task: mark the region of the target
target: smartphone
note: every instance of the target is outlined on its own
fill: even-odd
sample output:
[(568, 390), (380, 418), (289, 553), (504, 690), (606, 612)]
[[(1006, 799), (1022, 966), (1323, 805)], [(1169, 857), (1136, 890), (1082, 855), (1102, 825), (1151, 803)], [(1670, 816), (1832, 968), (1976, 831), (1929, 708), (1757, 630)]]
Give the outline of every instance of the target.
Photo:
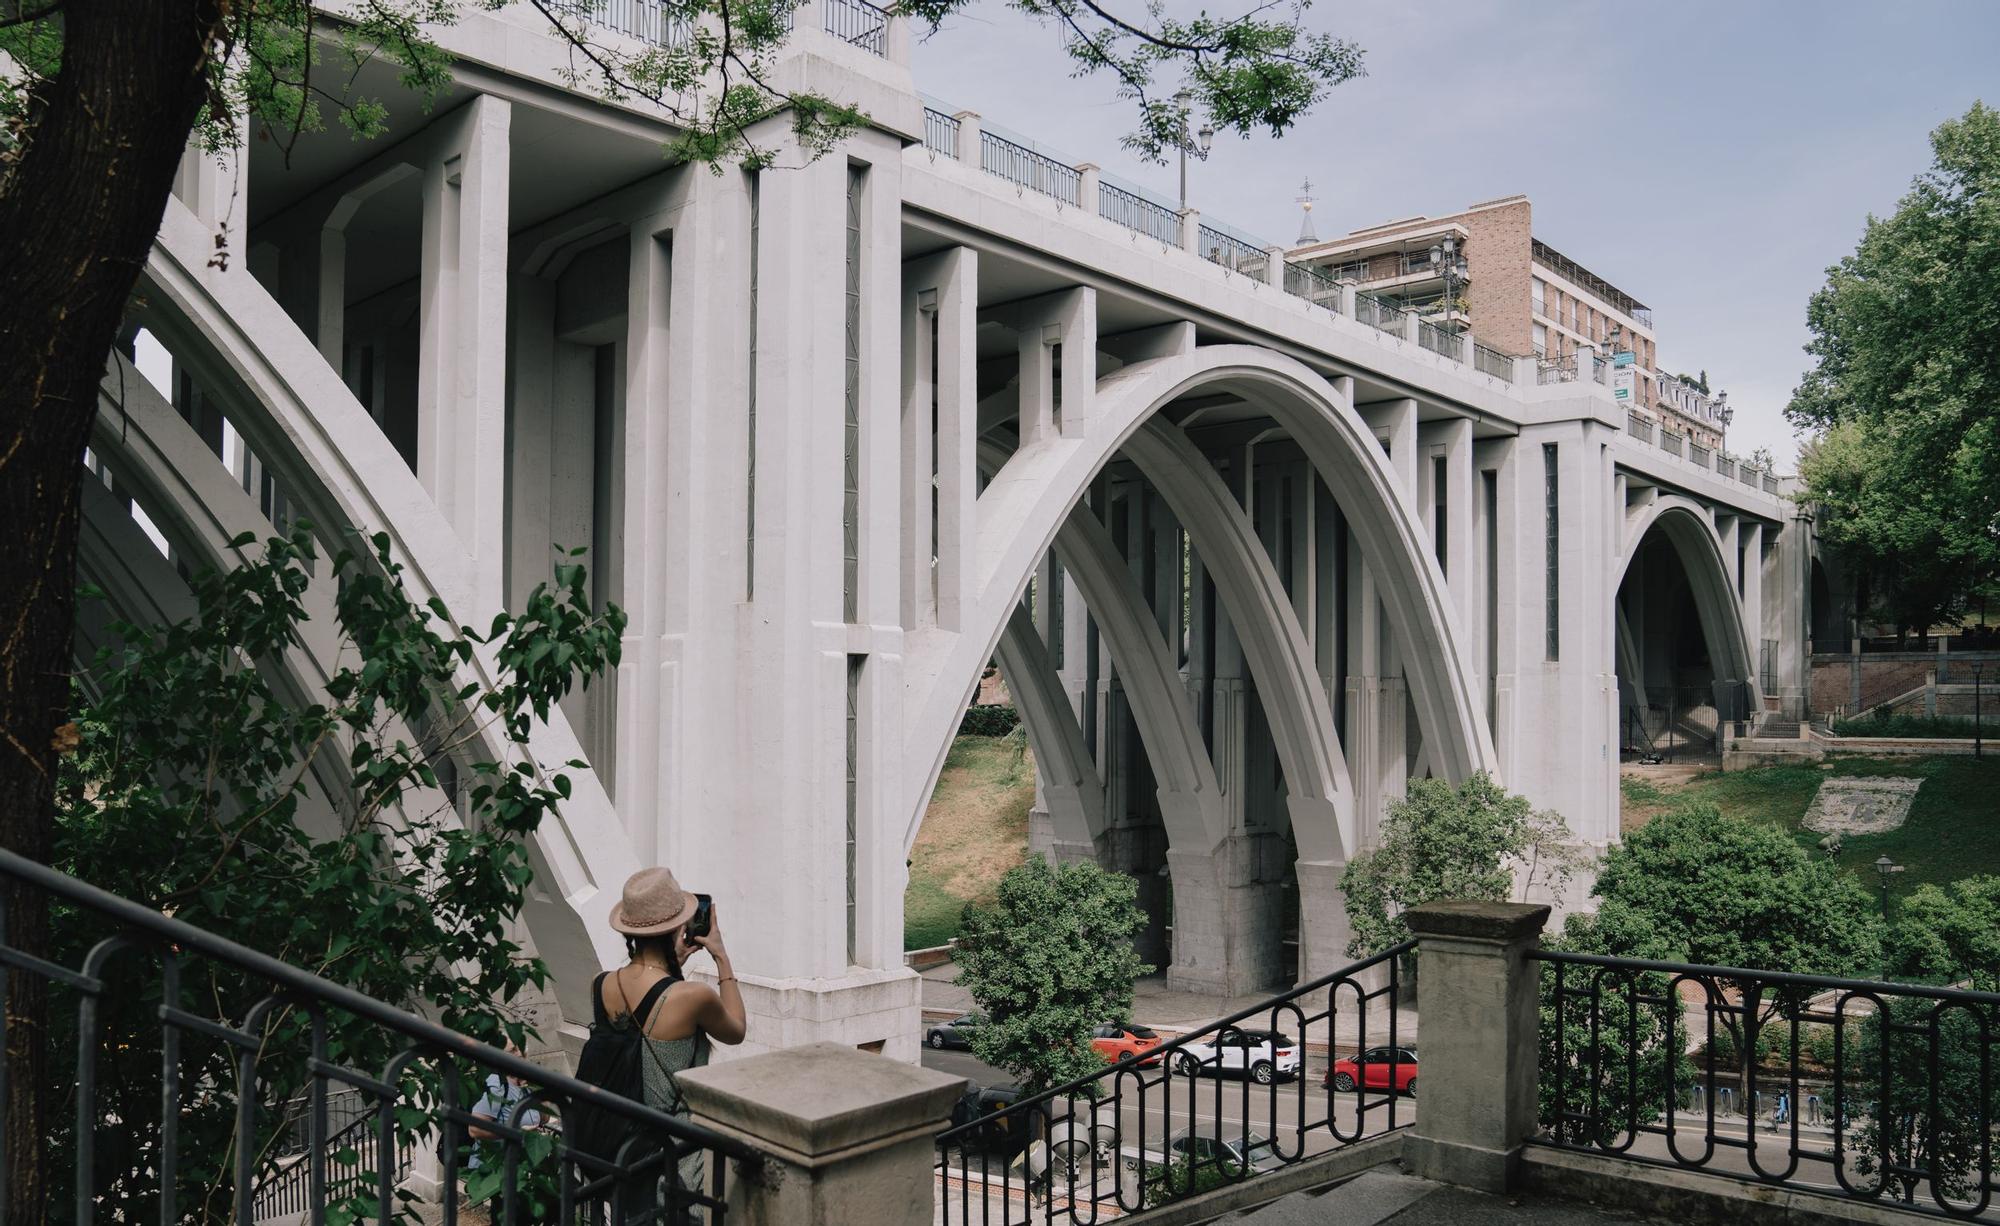
[(685, 935), (690, 940), (708, 935), (711, 927), (712, 895), (696, 893), (697, 906), (694, 914), (685, 927)]

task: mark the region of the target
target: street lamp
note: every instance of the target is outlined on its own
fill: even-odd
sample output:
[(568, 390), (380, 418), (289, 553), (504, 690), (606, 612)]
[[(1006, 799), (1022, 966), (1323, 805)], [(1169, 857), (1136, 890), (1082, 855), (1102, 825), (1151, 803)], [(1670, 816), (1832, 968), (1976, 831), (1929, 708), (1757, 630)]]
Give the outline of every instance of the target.
[(1448, 322), (1457, 299), (1457, 285), (1468, 279), (1469, 268), (1466, 260), (1459, 252), (1456, 237), (1447, 235), (1429, 249), (1429, 261), (1434, 271), (1445, 279), (1445, 314)]
[(1872, 863), (1877, 872), (1880, 882), (1882, 915), (1885, 923), (1889, 917), (1888, 895), (1890, 878), (1892, 874), (1904, 871), (1905, 867), (1894, 862), (1885, 853)]
[(1179, 150), (1180, 210), (1184, 214), (1188, 208), (1187, 160), (1191, 153), (1197, 160), (1205, 160), (1211, 149), (1214, 132), (1212, 125), (1205, 119), (1194, 133), (1190, 134), (1188, 126), (1192, 99), (1191, 91), (1183, 90), (1175, 95), (1179, 118), (1177, 145)]

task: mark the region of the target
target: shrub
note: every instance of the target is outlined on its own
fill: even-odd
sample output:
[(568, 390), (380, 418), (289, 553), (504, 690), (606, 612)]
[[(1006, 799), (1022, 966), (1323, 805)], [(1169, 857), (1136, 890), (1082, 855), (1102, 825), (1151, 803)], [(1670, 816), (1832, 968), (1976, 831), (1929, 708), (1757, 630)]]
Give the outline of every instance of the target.
[(994, 737), (1006, 737), (1021, 723), (1018, 711), (1012, 706), (991, 704), (970, 706), (964, 714), (958, 731), (959, 735)]
[[(1957, 717), (1886, 714), (1879, 709), (1859, 717), (1835, 721), (1833, 731), (1840, 736), (1884, 738), (1972, 738), (1975, 734), (1975, 721), (1969, 718)], [(1985, 730), (1990, 736), (2000, 728), (1990, 728)]]

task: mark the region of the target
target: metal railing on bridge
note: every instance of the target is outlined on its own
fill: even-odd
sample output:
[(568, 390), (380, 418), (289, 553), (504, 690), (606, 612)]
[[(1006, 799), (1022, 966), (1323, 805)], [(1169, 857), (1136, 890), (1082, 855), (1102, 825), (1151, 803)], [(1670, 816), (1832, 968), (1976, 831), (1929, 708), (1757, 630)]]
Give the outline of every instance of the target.
[(1035, 191), (1072, 206), (1078, 203), (1081, 172), (1047, 156), (988, 131), (981, 130), (981, 166), (985, 171), (1025, 189)]
[(1505, 353), (1475, 341), (1472, 346), (1474, 365), (1481, 372), (1502, 380), (1511, 383), (1514, 375), (1514, 359)]
[(1528, 954), (1542, 965), (1542, 1016), (1553, 1031), (1540, 1035), (1542, 1132), (1536, 1143), (1780, 1187), (1791, 1187), (1962, 1219), (1995, 1220), (1996, 1061), (2000, 1061), (2000, 993), (1540, 950)]
[(821, 0), (824, 32), (878, 56), (887, 56), (887, 29), (889, 18), (887, 11), (865, 0)]
[[(41, 1071), (60, 1075), (75, 1112), (45, 1121), (42, 1147), (51, 1197), (65, 1197), (76, 1221), (182, 1219), (200, 1195), (208, 1212), (243, 1224), (257, 1220), (258, 1202), (300, 1204), (315, 1222), (332, 1211), (386, 1222), (403, 1209), (395, 1183), (409, 1147), (436, 1147), (442, 1176), (436, 1222), (467, 1221), (460, 1191), (472, 1125), (494, 1135), (480, 1156), (503, 1167), (498, 1204), (475, 1211), (477, 1220), (521, 1221), (523, 1183), (534, 1178), (554, 1187), (550, 1221), (600, 1221), (607, 1204), (618, 1222), (682, 1223), (696, 1210), (722, 1221), (727, 1167), (757, 1173), (767, 1160), (755, 1147), (577, 1080), (15, 854), (0, 849), (0, 903), (10, 910), (33, 899), (63, 913), (68, 947), (89, 949), (72, 966), (0, 936), (0, 994), (37, 984), (47, 999), (30, 1023), (75, 1049)], [(579, 1117), (592, 1110), (630, 1122), (632, 1137), (609, 1159), (578, 1147)], [(508, 1122), (473, 1113), (477, 1089), (495, 1076), (514, 1080), (524, 1092)], [(17, 1050), (16, 1018), (13, 994), (0, 1030), (0, 1052)], [(334, 1126), (333, 1102), (348, 1091), (362, 1096), (343, 1128)], [(695, 1187), (682, 1184), (680, 1165), (700, 1154), (705, 1174)], [(354, 1067), (359, 1052), (380, 1053), (374, 1068)], [(0, 1114), (0, 1149), (9, 1122)]]
[[(1400, 1100), (1415, 1097), (1418, 1068), (1408, 1026), (1398, 1026), (1405, 963), (1417, 943), (1407, 942), (1073, 1081), (981, 1114), (973, 1094), (950, 1128), (937, 1136), (937, 1221), (943, 1226), (1029, 1226), (1032, 1222), (1094, 1222), (1183, 1198), (1216, 1182), (1240, 1182), (1305, 1159), (1319, 1141), (1340, 1147), (1409, 1126), (1415, 1113)], [(1322, 1074), (1308, 1062), (1309, 1052), (1331, 1061)], [(1380, 1060), (1342, 1059), (1342, 1052), (1381, 1054)], [(1224, 1087), (1224, 1073), (1240, 1078), (1240, 1089)]]
[(926, 107), (924, 113), (924, 143), (927, 148), (947, 158), (957, 159), (960, 123), (954, 116)]
[(1404, 317), (1406, 313), (1402, 309), (1375, 295), (1362, 292), (1356, 294), (1356, 319), (1377, 329), (1401, 337), (1404, 333)]
[(1713, 454), (1710, 449), (1694, 442), (1691, 437), (1688, 446), (1688, 458), (1697, 465), (1706, 468), (1712, 468)]
[(1319, 270), (1309, 265), (1288, 261), (1284, 265), (1284, 288), (1287, 293), (1306, 300), (1336, 313), (1341, 313), (1342, 297), (1339, 283)]
[(554, 10), (564, 15), (578, 17), (592, 25), (659, 46), (676, 47), (686, 44), (691, 38), (693, 26), (685, 8), (662, 0), (568, 0)]
[(1137, 194), (1108, 183), (1099, 183), (1099, 214), (1105, 219), (1170, 246), (1179, 246), (1181, 242), (1181, 217), (1174, 210)]
[(1421, 318), (1418, 322), (1417, 340), (1420, 346), (1427, 350), (1459, 361), (1463, 361), (1463, 337)]
[(1653, 423), (1635, 411), (1628, 410), (1626, 423), (1627, 433), (1643, 442), (1652, 444), (1654, 428)]
[(1263, 249), (1204, 224), (1199, 226), (1200, 253), (1210, 262), (1253, 277), (1263, 277), (1269, 262), (1269, 254)]

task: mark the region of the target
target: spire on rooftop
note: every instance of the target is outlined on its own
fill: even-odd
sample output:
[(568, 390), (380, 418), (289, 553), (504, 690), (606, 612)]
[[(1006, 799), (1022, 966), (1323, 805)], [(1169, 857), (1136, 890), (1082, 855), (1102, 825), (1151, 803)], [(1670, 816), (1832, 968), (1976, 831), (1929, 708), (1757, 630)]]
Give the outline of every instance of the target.
[(1311, 194), (1312, 186), (1308, 177), (1302, 185), (1301, 194), (1297, 199), (1303, 210), (1301, 229), (1295, 245), (1301, 246), (1319, 242), (1313, 223), (1312, 211), (1316, 198)]

